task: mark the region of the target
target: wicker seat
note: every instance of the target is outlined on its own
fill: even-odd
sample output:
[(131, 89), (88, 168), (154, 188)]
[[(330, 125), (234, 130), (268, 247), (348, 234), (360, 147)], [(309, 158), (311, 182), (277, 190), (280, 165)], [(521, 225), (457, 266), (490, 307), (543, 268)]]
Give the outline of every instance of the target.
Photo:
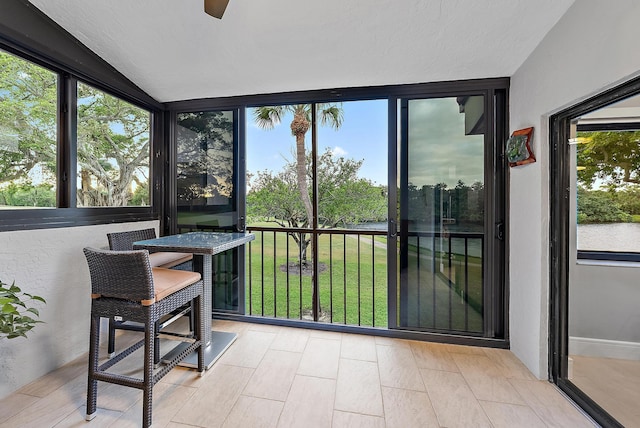
[[(156, 238), (155, 228), (144, 229), (129, 231), (108, 233), (107, 236), (109, 243), (109, 249), (119, 251), (128, 251), (133, 250), (133, 243), (137, 241), (152, 239)], [(188, 253), (164, 252), (150, 253), (150, 260), (152, 267), (157, 267), (170, 268), (182, 270), (192, 270), (192, 263), (193, 255)]]
[[(152, 391), (155, 384), (189, 354), (198, 351), (198, 372), (204, 374), (204, 357), (202, 344), (201, 311), (203, 292), (203, 283), (199, 273), (151, 267), (147, 250), (125, 251), (116, 251), (85, 248), (84, 253), (88, 263), (91, 280), (91, 295), (92, 299), (87, 398), (87, 421), (95, 417), (97, 398), (97, 382), (101, 381), (135, 388), (143, 390), (143, 427), (151, 426), (152, 414)], [(179, 336), (180, 340), (191, 342), (181, 351), (154, 371), (154, 352), (156, 345), (156, 323), (165, 315), (190, 302), (195, 309), (195, 334), (190, 337)], [(144, 339), (117, 354), (102, 364), (98, 365), (99, 355), (100, 317), (110, 318), (119, 317), (144, 324)], [(141, 348), (144, 347), (143, 378), (138, 378), (107, 371), (114, 365)]]
[[(120, 232), (113, 232), (107, 234), (110, 250), (121, 251), (129, 251), (133, 250), (133, 243), (137, 241), (152, 239), (156, 239), (156, 233), (154, 228), (144, 229)], [(168, 268), (180, 270), (192, 271), (192, 263), (193, 255), (188, 253), (164, 252), (158, 252), (149, 254), (150, 263), (152, 267)], [(115, 348), (115, 333), (116, 329), (135, 331), (143, 331), (143, 328), (139, 324), (128, 321), (117, 321), (110, 317), (109, 323), (108, 344), (108, 353), (114, 356)], [(157, 326), (157, 330), (169, 324), (183, 315), (191, 313), (189, 305), (177, 310), (172, 316), (162, 320), (161, 324)], [(155, 363), (159, 363), (159, 354), (157, 350), (157, 340), (156, 347)], [(190, 329), (193, 328), (193, 320), (190, 314)]]

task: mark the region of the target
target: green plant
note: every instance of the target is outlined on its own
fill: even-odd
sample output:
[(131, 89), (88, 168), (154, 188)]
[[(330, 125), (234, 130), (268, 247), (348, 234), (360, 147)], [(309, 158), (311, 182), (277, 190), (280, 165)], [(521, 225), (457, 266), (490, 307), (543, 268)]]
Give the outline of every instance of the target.
[(31, 314), (39, 318), (39, 312), (36, 308), (27, 306), (30, 302), (35, 301), (46, 303), (44, 298), (24, 292), (13, 283), (10, 286), (0, 280), (0, 339), (5, 338), (10, 339), (20, 337), (27, 337), (26, 333), (35, 327), (36, 324), (43, 322), (33, 318)]

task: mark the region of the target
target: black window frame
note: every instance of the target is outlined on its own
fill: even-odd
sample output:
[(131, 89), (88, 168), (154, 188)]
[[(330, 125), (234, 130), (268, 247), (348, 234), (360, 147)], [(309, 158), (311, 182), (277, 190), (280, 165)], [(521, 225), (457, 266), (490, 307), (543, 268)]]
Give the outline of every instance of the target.
[[(156, 173), (156, 169), (161, 168), (164, 161), (162, 146), (164, 135), (164, 107), (129, 82), (114, 69), (66, 33), (58, 45), (47, 46), (39, 49), (36, 43), (26, 34), (21, 42), (7, 36), (9, 32), (0, 17), (0, 49), (10, 54), (43, 67), (58, 75), (57, 137), (56, 208), (49, 208), (0, 210), (0, 231), (28, 230), (154, 220), (159, 219), (162, 206), (162, 173)], [(150, 173), (150, 205), (142, 207), (76, 207), (76, 158), (77, 82), (84, 83), (150, 112)], [(54, 39), (64, 31), (42, 15), (35, 15), (33, 10), (21, 10), (16, 11), (17, 20), (36, 21), (38, 25), (46, 18), (43, 38), (49, 35)], [(79, 60), (87, 58), (82, 64), (71, 64), (63, 58), (56, 59), (57, 53), (67, 48), (78, 51)], [(102, 80), (100, 76), (115, 76), (116, 80), (109, 82)], [(121, 81), (117, 79), (118, 75), (122, 77)]]

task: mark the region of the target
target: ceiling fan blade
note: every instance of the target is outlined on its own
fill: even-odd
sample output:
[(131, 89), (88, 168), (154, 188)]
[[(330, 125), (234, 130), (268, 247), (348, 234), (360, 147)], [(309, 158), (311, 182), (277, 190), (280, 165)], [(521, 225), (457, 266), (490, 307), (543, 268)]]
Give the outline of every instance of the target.
[(221, 19), (223, 15), (228, 4), (229, 0), (204, 0), (204, 9), (206, 13), (216, 18)]

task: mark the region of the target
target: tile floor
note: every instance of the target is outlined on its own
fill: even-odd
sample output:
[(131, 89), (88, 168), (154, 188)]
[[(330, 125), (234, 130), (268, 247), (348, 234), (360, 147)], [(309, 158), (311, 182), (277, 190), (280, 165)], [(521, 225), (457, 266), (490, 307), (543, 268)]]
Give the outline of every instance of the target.
[[(216, 330), (238, 332), (239, 338), (202, 378), (193, 371), (178, 367), (169, 373), (154, 389), (153, 427), (403, 427), (591, 427), (595, 426), (560, 394), (552, 384), (538, 380), (507, 350), (450, 345), (358, 335), (214, 320), (213, 325)], [(98, 413), (93, 421), (85, 423), (86, 356), (33, 382), (0, 402), (0, 427), (135, 427), (141, 424), (141, 391), (99, 382)], [(123, 332), (117, 343), (122, 346), (135, 333)], [(132, 373), (136, 365), (126, 366), (126, 359), (121, 370)]]
[(640, 361), (634, 360), (625, 360), (609, 358), (601, 358), (572, 355), (574, 376), (571, 381), (627, 428), (640, 428), (640, 386)]

